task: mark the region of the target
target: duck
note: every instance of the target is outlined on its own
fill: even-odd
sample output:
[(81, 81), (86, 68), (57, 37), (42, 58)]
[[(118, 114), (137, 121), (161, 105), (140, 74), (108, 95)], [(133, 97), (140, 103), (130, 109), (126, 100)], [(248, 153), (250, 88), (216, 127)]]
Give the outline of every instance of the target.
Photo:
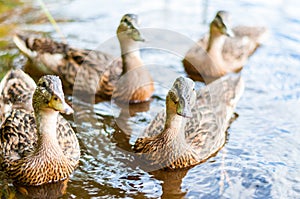
[(64, 94), (61, 81), (58, 76), (51, 75), (41, 76), (32, 97), (32, 102), (33, 112), (22, 108), (17, 108), (12, 110), (3, 123), (0, 129), (0, 158), (1, 168), (13, 181), (17, 183), (31, 186), (35, 186), (62, 181), (67, 179), (77, 166), (80, 158), (80, 149), (77, 137), (70, 124), (60, 113), (67, 114), (72, 114), (73, 110), (66, 102), (64, 98)]
[(21, 69), (17, 68), (18, 69), (10, 69), (5, 75), (2, 79), (0, 83), (0, 113), (1, 111), (0, 119), (0, 123), (5, 120), (5, 119), (12, 109), (18, 108), (22, 108), (27, 110), (29, 111), (33, 111), (32, 102), (32, 96), (36, 87), (36, 84), (32, 78)]
[(182, 62), (185, 70), (191, 79), (202, 82), (207, 84), (225, 75), (225, 74), (234, 72), (236, 73), (240, 72), (250, 56), (254, 53), (257, 48), (263, 43), (267, 36), (267, 28), (263, 26), (246, 26), (242, 25), (231, 28), (230, 23), (230, 13), (222, 10), (217, 12), (214, 18), (210, 24), (210, 32), (202, 38), (188, 50)]
[(169, 91), (166, 97), (166, 110), (158, 113), (135, 142), (133, 146), (133, 150), (136, 154), (137, 160), (142, 162), (142, 166), (149, 170), (171, 170), (188, 168), (205, 161), (218, 152), (224, 146), (226, 139), (226, 131), (228, 127), (236, 105), (242, 94), (244, 89), (244, 84), (240, 74), (229, 74), (221, 78), (196, 91), (194, 88), (194, 81), (186, 77), (178, 77)]
[[(104, 99), (113, 99), (120, 102), (138, 103), (148, 101), (151, 97), (154, 91), (154, 85), (152, 77), (149, 71), (143, 66), (143, 62), (140, 55), (139, 47), (139, 43), (145, 41), (139, 27), (139, 19), (137, 15), (133, 14), (125, 14), (122, 18), (116, 32), (120, 44), (121, 52), (121, 58), (116, 58), (109, 54), (103, 52), (86, 49), (80, 49), (74, 48), (64, 43), (54, 41), (49, 38), (38, 38), (31, 36), (26, 36), (19, 33), (14, 35), (13, 40), (22, 53), (28, 57), (32, 62), (37, 64), (42, 74), (54, 74), (60, 76), (63, 81), (64, 87), (91, 94), (95, 94)], [(121, 82), (118, 81), (123, 76)]]

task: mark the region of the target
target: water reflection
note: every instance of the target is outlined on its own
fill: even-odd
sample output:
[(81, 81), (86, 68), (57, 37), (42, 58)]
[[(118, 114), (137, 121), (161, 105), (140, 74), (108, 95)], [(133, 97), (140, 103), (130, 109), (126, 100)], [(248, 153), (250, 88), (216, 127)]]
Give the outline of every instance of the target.
[(180, 199), (181, 198), (185, 198), (185, 196), (187, 192), (187, 190), (185, 190), (183, 191), (181, 186), (182, 182), (182, 180), (186, 175), (189, 169), (181, 169), (183, 170), (173, 171), (169, 171), (159, 170), (151, 172), (152, 175), (157, 179), (162, 181), (162, 193), (161, 198), (167, 198), (165, 199), (172, 198), (176, 198)]
[[(130, 141), (133, 133), (137, 133), (132, 128), (133, 124), (129, 119), (137, 115), (137, 113), (147, 112), (149, 110), (150, 106), (152, 100), (143, 103), (135, 104), (120, 104), (119, 102), (118, 107), (120, 108), (118, 117), (115, 116), (115, 131), (113, 134), (113, 141), (118, 144), (116, 145), (119, 147), (125, 150), (126, 151), (131, 151), (132, 146)], [(137, 118), (136, 124), (139, 120)], [(143, 129), (138, 129), (141, 130)]]
[(49, 198), (51, 199), (58, 198), (66, 194), (67, 190), (67, 186), (69, 179), (67, 179), (62, 181), (55, 183), (46, 184), (38, 186), (30, 186), (19, 184), (15, 182), (11, 182), (11, 180), (3, 180), (1, 183), (1, 192), (0, 194), (1, 198), (39, 198), (44, 199)]
[(23, 198), (42, 199), (53, 199), (58, 198), (65, 194), (66, 192), (67, 187), (68, 179), (63, 181), (55, 183), (46, 184), (38, 186), (27, 186), (15, 183), (14, 184), (14, 185), (18, 191), (17, 197)]

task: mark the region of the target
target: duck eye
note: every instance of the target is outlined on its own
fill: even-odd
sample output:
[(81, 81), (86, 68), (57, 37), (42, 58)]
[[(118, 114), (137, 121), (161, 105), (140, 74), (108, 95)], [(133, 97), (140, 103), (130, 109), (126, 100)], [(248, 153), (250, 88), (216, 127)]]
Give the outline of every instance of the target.
[(182, 100), (181, 98), (179, 101), (179, 104), (183, 104), (184, 102), (183, 98)]
[(43, 87), (47, 87), (46, 82), (44, 81), (40, 83), (39, 86)]
[(218, 14), (216, 15), (216, 19), (218, 19), (218, 21), (222, 21), (222, 17)]
[(124, 21), (126, 23), (128, 23), (129, 22), (127, 18), (125, 18)]
[(53, 99), (56, 101), (58, 101), (58, 97), (55, 96)]
[(171, 100), (175, 103), (179, 102), (178, 101), (178, 97), (177, 99), (176, 95), (173, 90), (170, 90), (168, 93), (169, 96)]

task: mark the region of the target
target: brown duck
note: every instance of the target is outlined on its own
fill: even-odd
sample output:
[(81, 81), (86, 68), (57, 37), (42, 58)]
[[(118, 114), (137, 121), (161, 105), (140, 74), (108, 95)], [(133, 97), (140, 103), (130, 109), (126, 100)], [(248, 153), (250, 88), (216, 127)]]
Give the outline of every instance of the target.
[[(46, 74), (55, 74), (61, 77), (65, 86), (77, 90), (86, 92), (92, 94), (96, 94), (104, 98), (109, 98), (113, 95), (114, 100), (135, 103), (149, 100), (154, 90), (154, 86), (152, 78), (148, 70), (144, 66), (140, 56), (139, 47), (139, 42), (145, 41), (144, 40), (138, 28), (138, 16), (134, 14), (125, 14), (121, 20), (117, 32), (122, 54), (122, 59), (119, 59), (105, 53), (97, 51), (77, 49), (63, 43), (59, 43), (47, 38), (38, 38), (22, 36), (18, 34), (14, 36), (14, 41), (18, 48), (29, 58), (39, 65), (39, 70)], [(123, 78), (118, 82), (121, 77)]]
[(239, 72), (245, 64), (249, 56), (253, 54), (266, 35), (266, 27), (244, 26), (237, 26), (231, 29), (230, 24), (230, 17), (228, 12), (224, 11), (219, 11), (211, 23), (209, 35), (206, 35), (197, 42), (186, 54), (183, 63), (185, 70), (188, 73), (189, 77), (196, 81), (200, 81), (208, 83), (230, 72)]
[(72, 114), (74, 110), (65, 102), (60, 79), (56, 76), (48, 75), (42, 77), (38, 82), (32, 98), (32, 104), (34, 113), (25, 109), (19, 108), (13, 109), (2, 125), (0, 131), (0, 161), (2, 168), (15, 182), (27, 185), (40, 185), (60, 181), (68, 178), (78, 164), (80, 154), (80, 150), (77, 138), (71, 126), (59, 113)]
[(172, 87), (169, 91), (166, 98), (166, 110), (159, 113), (145, 130), (143, 136), (136, 141), (133, 149), (145, 163), (147, 169), (155, 170), (164, 168), (169, 169), (178, 169), (193, 166), (206, 160), (222, 148), (226, 139), (226, 132), (235, 107), (243, 91), (243, 82), (239, 75), (228, 75), (202, 88), (196, 93), (194, 90), (194, 82), (190, 79), (182, 77), (177, 78)]

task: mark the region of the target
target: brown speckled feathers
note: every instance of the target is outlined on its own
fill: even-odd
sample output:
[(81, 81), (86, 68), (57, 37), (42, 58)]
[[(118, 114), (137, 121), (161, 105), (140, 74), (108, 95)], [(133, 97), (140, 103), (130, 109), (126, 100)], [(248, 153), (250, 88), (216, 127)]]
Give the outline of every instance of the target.
[(145, 157), (142, 158), (148, 160), (148, 165), (159, 166), (170, 169), (182, 168), (194, 165), (203, 161), (204, 161), (219, 150), (224, 145), (226, 136), (225, 132), (228, 127), (230, 119), (233, 113), (235, 107), (243, 91), (243, 82), (240, 76), (228, 76), (228, 75), (200, 89), (197, 93), (197, 99), (195, 104), (192, 109), (192, 117), (187, 119), (187, 120), (182, 133), (184, 136), (185, 141), (181, 143), (174, 142), (174, 146), (168, 142), (173, 142), (177, 138), (161, 135), (165, 128), (166, 116), (166, 112), (162, 111), (154, 118), (150, 124), (144, 131), (142, 138), (137, 139), (134, 148), (134, 150)]
[[(49, 38), (36, 38), (29, 36), (15, 35), (15, 42), (20, 49), (38, 65), (43, 64), (47, 69), (46, 74), (55, 74), (61, 77), (65, 86), (71, 89), (75, 88), (77, 90), (89, 93), (96, 93), (104, 97), (110, 96), (112, 92), (105, 89), (107, 85), (99, 83), (100, 79), (104, 74), (102, 74), (106, 71), (104, 79), (111, 79), (116, 78), (107, 76), (111, 74), (120, 73), (114, 71), (122, 70), (122, 64), (121, 59), (114, 59), (112, 56), (102, 52), (85, 49), (81, 49), (73, 48), (66, 44), (54, 41)], [(28, 51), (31, 53), (26, 53)]]
[[(125, 90), (116, 88), (118, 80), (128, 71), (141, 65), (138, 43), (144, 41), (141, 34), (138, 29), (138, 19), (137, 15), (131, 14), (125, 14), (121, 20), (117, 30), (117, 34), (120, 44), (122, 58), (113, 56), (100, 51), (74, 48), (66, 44), (53, 41), (48, 38), (35, 38), (31, 36), (15, 35), (14, 41), (18, 48), (33, 61), (40, 71), (44, 74), (54, 74), (60, 76), (64, 84), (64, 87), (89, 94), (96, 94), (105, 99), (111, 98), (112, 94), (118, 91), (128, 91), (125, 96), (132, 94), (131, 90), (137, 85), (139, 88), (143, 86), (143, 81), (145, 77), (152, 82), (150, 73), (145, 69), (142, 77), (137, 76), (137, 81), (127, 83)], [(134, 91), (137, 95), (132, 95), (129, 99), (130, 102), (138, 103), (149, 100), (154, 90), (153, 85), (143, 89)], [(114, 99), (122, 101), (125, 99), (128, 101), (128, 97), (118, 97), (124, 95), (120, 94)], [(138, 80), (142, 80), (141, 84)], [(149, 90), (145, 92), (146, 88)]]
[[(229, 13), (223, 11), (219, 11), (210, 26), (210, 33), (201, 38), (197, 43), (188, 50), (183, 61), (183, 64), (186, 71), (193, 80), (202, 81), (208, 83), (230, 72), (239, 72), (244, 66), (248, 59), (262, 43), (266, 36), (267, 30), (265, 27), (244, 26), (236, 26), (231, 30), (228, 23), (229, 21)], [(226, 32), (221, 32), (225, 29), (235, 34), (229, 37)], [(224, 26), (218, 27), (219, 24), (223, 24)]]
[(0, 104), (1, 118), (1, 122), (3, 122), (5, 118), (10, 111), (15, 108), (23, 108), (27, 110), (33, 110), (32, 105), (32, 95), (36, 86), (35, 82), (25, 73), (20, 69), (10, 69), (12, 70), (8, 71), (1, 81), (0, 86)]
[[(37, 141), (38, 137), (37, 132), (36, 123), (32, 113), (25, 110), (20, 109), (16, 109), (11, 112), (10, 116), (6, 119), (0, 131), (1, 140), (0, 147), (2, 152), (1, 156), (1, 160), (5, 160), (2, 163), (2, 167), (9, 169), (13, 161), (23, 158), (27, 156), (33, 152), (37, 145)], [(57, 139), (60, 146), (65, 156), (72, 161), (76, 165), (79, 159), (80, 155), (80, 150), (78, 141), (70, 124), (59, 114), (57, 124)], [(31, 180), (29, 177), (27, 181)], [(30, 181), (28, 184), (32, 184)]]
[[(40, 185), (45, 183), (54, 182), (66, 179), (76, 167), (80, 156), (80, 150), (77, 138), (70, 124), (58, 112), (69, 114), (73, 112), (72, 108), (64, 102), (64, 95), (62, 89), (62, 85), (59, 78), (55, 76), (48, 75), (41, 78), (38, 83), (34, 93), (28, 92), (27, 94), (32, 96), (32, 103), (34, 110), (27, 110), (21, 107), (12, 109), (4, 121), (0, 129), (0, 160), (1, 166), (12, 179), (21, 184), (34, 185)], [(22, 92), (25, 93), (24, 89)]]

